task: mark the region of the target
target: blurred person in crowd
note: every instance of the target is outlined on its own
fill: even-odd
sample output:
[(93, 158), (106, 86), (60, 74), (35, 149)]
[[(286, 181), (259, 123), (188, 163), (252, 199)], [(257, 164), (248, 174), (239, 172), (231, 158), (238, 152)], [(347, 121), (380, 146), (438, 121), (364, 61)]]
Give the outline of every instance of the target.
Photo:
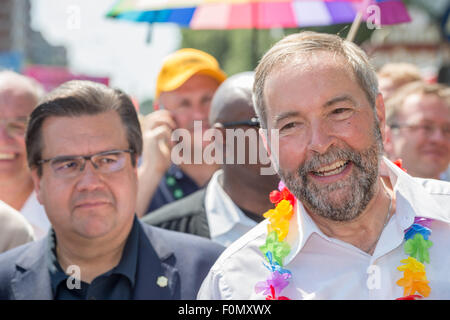
[(443, 64), (439, 69), (437, 77), (437, 82), (440, 83), (450, 86), (450, 64)]
[(89, 81), (69, 81), (50, 93), (31, 114), (26, 135), (27, 160), (30, 167), (38, 199), (43, 204), (53, 227), (45, 238), (9, 251), (0, 256), (0, 299), (64, 299), (73, 300), (96, 299), (193, 299), (203, 278), (222, 249), (219, 245), (202, 238), (152, 227), (139, 222), (135, 214), (137, 187), (137, 160), (142, 151), (142, 136), (136, 112), (129, 97), (120, 91)]
[(422, 76), (420, 71), (415, 65), (408, 63), (388, 63), (381, 67), (377, 74), (379, 86), (379, 90), (382, 94), (385, 101), (393, 94), (402, 86), (408, 83), (420, 80), (422, 80)]
[(33, 110), (44, 93), (42, 88), (35, 80), (16, 73), (11, 71), (0, 71), (0, 199), (22, 213), (27, 220), (32, 224), (36, 238), (42, 238), (48, 231), (50, 224), (44, 210), (37, 200), (36, 195), (33, 191), (33, 183), (26, 159), (25, 136), (27, 118)]
[[(137, 214), (141, 216), (173, 201), (177, 200), (194, 192), (206, 185), (212, 175), (219, 167), (214, 164), (207, 164), (201, 160), (195, 162), (194, 155), (196, 151), (200, 152), (205, 145), (201, 135), (194, 135), (194, 121), (198, 121), (197, 130), (202, 131), (208, 129), (208, 116), (212, 98), (217, 88), (226, 77), (215, 58), (205, 52), (188, 48), (176, 51), (165, 59), (157, 79), (155, 99), (155, 111), (146, 116), (143, 127), (144, 143), (144, 151), (141, 164), (139, 168), (139, 185), (137, 205)], [(171, 160), (171, 152), (174, 142), (170, 140), (174, 129), (181, 129), (188, 130), (190, 134), (190, 141), (181, 141), (192, 152), (184, 158), (188, 160), (176, 166)]]
[(404, 86), (394, 95), (386, 101), (386, 118), (387, 124), (385, 146), (386, 153), (391, 160), (402, 159), (402, 165), (410, 175), (423, 178), (439, 179), (441, 174), (447, 169), (450, 163), (450, 88), (442, 84), (432, 84), (422, 81), (418, 81)]
[[(383, 98), (378, 89), (376, 74), (363, 50), (353, 43), (335, 35), (312, 32), (302, 32), (287, 36), (274, 45), (262, 58), (255, 71), (254, 97), (256, 112), (261, 124), (261, 134), (266, 140), (267, 150), (283, 182), (296, 199), (293, 205), (283, 197), (265, 221), (229, 246), (215, 263), (202, 285), (198, 295), (199, 299), (414, 299), (425, 297), (450, 299), (450, 281), (448, 276), (450, 236), (450, 183), (429, 179), (422, 179), (411, 177), (383, 155), (383, 140), (385, 132), (385, 112)], [(276, 131), (279, 136), (278, 151), (274, 152), (271, 136)], [(382, 168), (388, 175), (380, 175)]]
[(29, 223), (19, 212), (4, 202), (0, 200), (0, 253), (4, 252), (16, 247), (34, 240), (34, 234), (32, 226)]
[[(245, 72), (233, 76), (224, 81), (216, 92), (212, 100), (209, 118), (209, 123), (222, 137), (216, 146), (221, 149), (221, 154), (226, 156), (228, 147), (233, 157), (232, 161), (221, 158), (221, 169), (215, 172), (206, 188), (200, 190), (182, 199), (167, 205), (145, 216), (142, 220), (147, 223), (169, 229), (198, 235), (209, 238), (225, 246), (229, 245), (264, 219), (262, 215), (272, 207), (268, 194), (277, 187), (279, 177), (275, 174), (269, 175), (261, 175), (262, 164), (259, 154), (259, 148), (265, 148), (262, 144), (258, 145), (254, 138), (258, 139), (258, 133), (259, 123), (253, 108), (252, 97), (252, 88), (254, 76), (252, 72)], [(239, 145), (239, 140), (244, 135), (248, 136), (244, 145)], [(238, 163), (239, 153), (246, 153), (240, 156), (245, 159), (244, 163)], [(226, 135), (231, 129), (235, 135)], [(250, 162), (251, 155), (258, 160)]]

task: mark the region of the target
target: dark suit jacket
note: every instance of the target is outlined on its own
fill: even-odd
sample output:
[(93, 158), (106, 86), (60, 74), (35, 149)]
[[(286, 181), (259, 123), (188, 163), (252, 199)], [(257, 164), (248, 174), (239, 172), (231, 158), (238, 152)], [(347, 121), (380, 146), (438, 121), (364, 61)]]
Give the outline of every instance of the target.
[(207, 238), (210, 238), (210, 232), (204, 203), (205, 201), (206, 190), (205, 188), (175, 202), (166, 205), (144, 216), (141, 221), (151, 225), (157, 226), (162, 228), (196, 235)]
[[(139, 222), (140, 231), (138, 260), (136, 274), (136, 282), (134, 290), (133, 299), (161, 299), (165, 300), (178, 299), (196, 299), (196, 295), (203, 280), (206, 276), (210, 268), (224, 248), (219, 245), (207, 240), (182, 233), (165, 230), (147, 225)], [(53, 299), (50, 281), (50, 277), (47, 260), (49, 251), (48, 246), (49, 241), (48, 236), (41, 240), (21, 246), (0, 255), (0, 299), (15, 299), (40, 300)], [(164, 275), (169, 281), (166, 287), (157, 286), (157, 278)]]

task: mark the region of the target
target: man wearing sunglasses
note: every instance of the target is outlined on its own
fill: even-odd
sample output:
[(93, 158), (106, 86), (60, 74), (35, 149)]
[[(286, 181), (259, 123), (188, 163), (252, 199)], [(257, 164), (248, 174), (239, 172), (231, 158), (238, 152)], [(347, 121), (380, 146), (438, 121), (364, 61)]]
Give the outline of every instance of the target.
[[(209, 122), (223, 139), (223, 146), (219, 142), (217, 148), (223, 151), (224, 157), (220, 171), (216, 171), (205, 188), (153, 212), (143, 218), (144, 222), (169, 229), (203, 236), (223, 245), (227, 246), (247, 232), (263, 219), (262, 214), (271, 209), (272, 205), (269, 200), (268, 194), (277, 187), (278, 179), (276, 175), (262, 175), (261, 168), (270, 166), (269, 160), (264, 164), (260, 156), (259, 151), (265, 152), (264, 146), (257, 139), (252, 141), (251, 136), (258, 138), (259, 122), (253, 109), (252, 96), (253, 73), (245, 72), (231, 77), (224, 81), (213, 96), (209, 118)], [(244, 142), (239, 146), (239, 134)]]
[(34, 80), (11, 71), (0, 71), (0, 199), (21, 213), (29, 222), (32, 225), (36, 238), (43, 238), (51, 227), (44, 210), (37, 200), (36, 195), (33, 191), (33, 184), (26, 159), (25, 136), (27, 119), (29, 115), (34, 109), (43, 93), (43, 89)]
[[(218, 165), (195, 160), (193, 154), (200, 152), (204, 146), (202, 139), (198, 139), (196, 132), (208, 130), (208, 116), (212, 98), (219, 85), (225, 80), (226, 75), (220, 68), (218, 61), (208, 53), (193, 48), (183, 48), (167, 56), (157, 77), (154, 108), (156, 110), (145, 117), (144, 126), (144, 151), (141, 164), (139, 168), (139, 189), (137, 205), (137, 212), (140, 217), (169, 203), (182, 198), (196, 191), (206, 185), (214, 172), (218, 169)], [(190, 141), (178, 141), (177, 144), (182, 144), (192, 152), (182, 163), (172, 163), (171, 151), (174, 144), (170, 139), (176, 129), (188, 130)], [(196, 123), (201, 125), (196, 127)]]
[(0, 257), (0, 299), (54, 299), (61, 300), (110, 299), (193, 299), (203, 278), (222, 248), (215, 244), (200, 238), (178, 233), (174, 233), (140, 224), (135, 216), (137, 185), (137, 160), (142, 151), (142, 136), (136, 112), (129, 97), (120, 91), (87, 81), (70, 81), (51, 92), (31, 114), (26, 135), (27, 157), (38, 199), (44, 206), (52, 227), (48, 235), (40, 241), (10, 251)]

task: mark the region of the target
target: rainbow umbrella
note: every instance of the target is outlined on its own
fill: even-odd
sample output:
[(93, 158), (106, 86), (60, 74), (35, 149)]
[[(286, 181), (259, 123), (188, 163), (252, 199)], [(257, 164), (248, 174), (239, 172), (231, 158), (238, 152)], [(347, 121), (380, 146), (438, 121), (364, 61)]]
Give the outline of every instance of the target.
[(182, 27), (188, 27), (192, 29), (262, 29), (278, 27), (285, 28), (293, 28), (313, 26), (321, 26), (344, 23), (352, 23), (359, 14), (364, 21), (370, 14), (365, 10), (372, 5), (376, 5), (379, 10), (379, 22), (382, 26), (407, 22), (411, 20), (405, 6), (401, 0), (289, 0), (177, 0), (119, 0), (107, 14), (107, 17), (138, 22), (157, 23), (175, 23)]

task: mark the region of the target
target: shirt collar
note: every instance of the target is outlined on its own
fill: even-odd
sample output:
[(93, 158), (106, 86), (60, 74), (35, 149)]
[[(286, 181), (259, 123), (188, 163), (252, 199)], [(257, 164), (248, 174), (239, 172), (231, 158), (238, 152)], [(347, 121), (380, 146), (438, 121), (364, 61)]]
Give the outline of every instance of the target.
[(132, 228), (130, 232), (123, 250), (121, 259), (119, 263), (110, 273), (121, 274), (127, 277), (130, 281), (132, 287), (136, 286), (135, 285), (136, 273), (138, 256), (139, 248), (139, 229), (138, 220), (135, 215)]
[[(418, 216), (441, 220), (450, 223), (450, 220), (442, 211), (435, 201), (417, 180), (409, 175), (385, 157), (383, 157), (381, 166), (385, 165), (386, 170), (394, 190), (396, 201), (396, 209), (395, 218), (400, 227), (402, 232), (411, 226), (414, 222), (414, 217)], [(292, 249), (284, 261), (284, 266), (293, 260), (296, 255), (301, 251), (310, 236), (315, 233), (326, 239), (331, 239), (323, 233), (314, 222), (306, 211), (303, 205), (297, 200), (295, 213), (290, 221), (289, 231), (286, 240)]]
[(215, 172), (207, 186), (205, 200), (205, 208), (207, 215), (211, 238), (217, 237), (230, 231), (235, 225), (240, 224), (251, 227), (255, 226), (257, 223), (246, 216), (240, 209), (231, 199), (223, 189), (220, 183), (224, 171), (221, 169)]

